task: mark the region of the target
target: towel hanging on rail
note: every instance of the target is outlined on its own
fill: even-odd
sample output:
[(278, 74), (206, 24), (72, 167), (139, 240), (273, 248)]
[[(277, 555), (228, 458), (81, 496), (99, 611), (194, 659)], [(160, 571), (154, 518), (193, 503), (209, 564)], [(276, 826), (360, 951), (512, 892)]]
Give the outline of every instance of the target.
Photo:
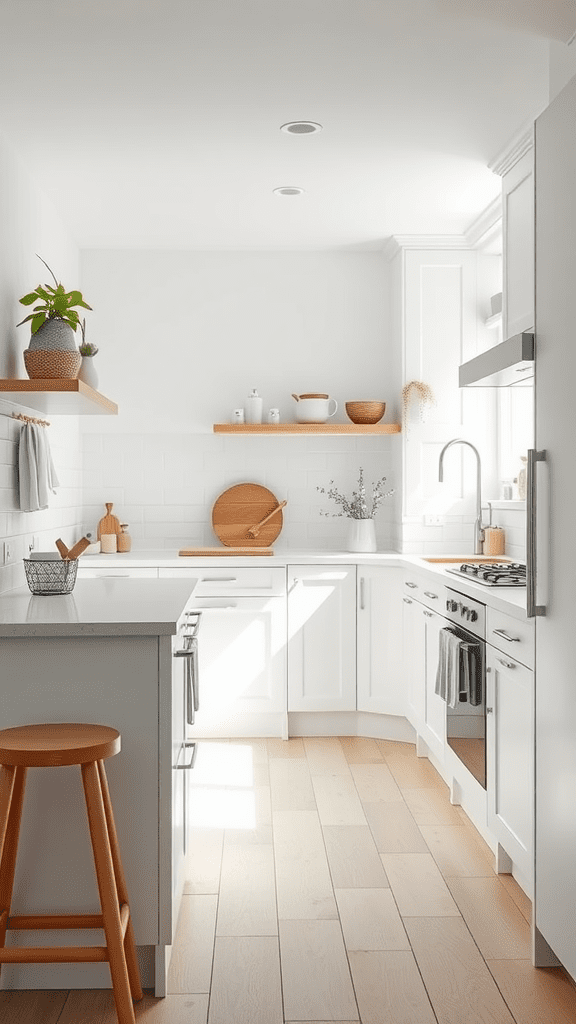
[(20, 434), (18, 459), (19, 463), (19, 486), (20, 508), (24, 511), (33, 511), (48, 508), (50, 492), (55, 493), (55, 489), (59, 484), (52, 458), (48, 438), (45, 429), (32, 422), (25, 422)]
[(479, 706), (482, 702), (482, 684), (480, 643), (464, 640), (452, 627), (443, 627), (439, 633), (439, 655), (435, 686), (435, 692), (454, 710), (459, 703), (467, 702), (474, 706)]

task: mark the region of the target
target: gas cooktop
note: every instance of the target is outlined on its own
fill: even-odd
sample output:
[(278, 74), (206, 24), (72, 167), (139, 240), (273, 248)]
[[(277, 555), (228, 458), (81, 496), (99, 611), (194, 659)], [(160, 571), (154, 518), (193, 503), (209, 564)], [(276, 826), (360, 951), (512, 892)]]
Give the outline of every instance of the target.
[(526, 566), (520, 563), (503, 562), (469, 563), (464, 562), (458, 567), (445, 570), (461, 577), (468, 577), (478, 583), (487, 586), (514, 587), (521, 587), (526, 586)]

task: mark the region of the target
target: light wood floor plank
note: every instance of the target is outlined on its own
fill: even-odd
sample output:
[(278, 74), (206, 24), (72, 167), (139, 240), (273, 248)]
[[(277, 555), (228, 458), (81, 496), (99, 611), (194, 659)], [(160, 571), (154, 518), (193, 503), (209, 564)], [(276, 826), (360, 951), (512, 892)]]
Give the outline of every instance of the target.
[(532, 903), (530, 899), (511, 874), (501, 874), (497, 876), (529, 924), (531, 923), (532, 917)]
[(183, 897), (168, 977), (167, 989), (170, 994), (193, 994), (208, 993), (210, 988), (215, 932), (217, 904), (218, 898), (212, 895), (188, 895)]
[(274, 850), (276, 869), (278, 919), (332, 919), (337, 917), (337, 912), (323, 838), (317, 813), (310, 811), (274, 812)]
[(436, 1024), (436, 1020), (412, 953), (408, 951), (350, 952), (349, 958), (362, 1024)]
[(266, 740), (268, 755), (269, 759), (276, 758), (305, 758), (306, 754), (302, 738), (292, 738), (288, 740), (284, 740), (277, 738), (269, 738)]
[(190, 828), (188, 836), (187, 869), (187, 879), (184, 890), (185, 894), (216, 894), (219, 889), (220, 873), (224, 835), (224, 829), (210, 829)]
[(209, 1024), (283, 1024), (283, 1018), (278, 939), (274, 937), (217, 937), (214, 958), (214, 972), (210, 999)]
[(375, 739), (365, 737), (353, 736), (340, 737), (340, 742), (346, 759), (349, 764), (355, 764), (375, 762), (381, 762), (384, 760), (383, 755)]
[(0, 991), (0, 1024), (56, 1024), (67, 999), (67, 991), (54, 990), (48, 991), (40, 990), (36, 991)]
[(414, 917), (405, 919), (405, 924), (413, 951), (434, 1010), (440, 1024), (516, 1024), (462, 918)]
[(400, 755), (416, 758), (416, 752), (415, 743), (411, 743), (400, 741), (381, 739), (376, 739), (376, 742), (385, 760), (390, 756), (394, 757)]
[(438, 787), (421, 788), (410, 788), (404, 790), (404, 798), (417, 824), (425, 826), (436, 825), (448, 825), (461, 826), (461, 820), (454, 806), (450, 804), (448, 792)]
[(363, 808), (351, 775), (312, 775), (312, 782), (321, 824), (325, 826), (361, 826), (366, 825), (366, 819)]
[[(139, 1024), (206, 1024), (208, 1009), (208, 995), (169, 995), (159, 1000), (146, 994), (142, 1000), (134, 1004), (135, 1016)], [(95, 990), (89, 991), (71, 990), (62, 1015), (57, 1024), (117, 1024), (113, 995), (111, 990)], [(45, 1024), (41, 1018), (34, 1020), (33, 1024)]]
[(324, 827), (323, 832), (333, 886), (337, 888), (387, 888), (389, 884), (370, 829), (366, 826)]
[(382, 860), (395, 899), (402, 917), (413, 916), (459, 916), (459, 910), (431, 854), (427, 852), (423, 854), (404, 853), (398, 854), (382, 854)]
[(305, 760), (275, 758), (270, 761), (270, 777), (272, 809), (276, 811), (305, 810), (316, 810), (316, 803), (309, 770)]
[(420, 825), (420, 831), (444, 877), (494, 877), (494, 872), (482, 849), (478, 846), (467, 827), (460, 825)]
[(268, 845), (272, 844), (272, 827), (270, 823), (269, 825), (261, 825), (254, 828), (240, 829), (226, 829), (224, 832), (224, 846), (232, 845), (261, 844)]
[(361, 802), (398, 802), (404, 799), (400, 790), (386, 763), (382, 761), (378, 763), (362, 764), (351, 764), (351, 771)]
[(340, 774), (349, 775), (349, 767), (338, 737), (304, 737), (304, 745), (308, 764), (311, 775)]
[(236, 936), (277, 935), (276, 896), (274, 862), (272, 845), (254, 844), (235, 846), (227, 845), (224, 851), (217, 918), (216, 936)]
[(529, 960), (488, 960), (488, 965), (503, 996), (519, 1024), (573, 1024), (576, 1019), (576, 990), (565, 973), (561, 968), (534, 968)]
[(492, 878), (448, 878), (447, 883), (458, 906), (483, 956), (487, 959), (529, 959), (531, 955), (531, 943), (530, 928), (522, 914), (497, 877)]
[(369, 825), (373, 834), (376, 845), (380, 853), (399, 853), (404, 852), (427, 853), (428, 849), (421, 833), (405, 803), (393, 802), (384, 802), (380, 803), (366, 803), (362, 805)]
[(410, 944), (391, 890), (379, 889), (334, 889), (339, 911), (346, 949), (350, 951), (375, 950), (409, 950)]
[(336, 1021), (357, 1019), (357, 1008), (351, 981), (348, 963), (339, 922), (322, 920), (312, 921), (280, 921), (280, 946), (285, 1018), (293, 1021), (316, 1020)]
[(252, 761), (254, 765), (259, 764), (268, 764), (268, 742), (266, 738), (235, 738), (229, 740), (230, 744), (241, 748), (248, 747), (251, 752)]
[(410, 755), (391, 755), (386, 757), (386, 762), (400, 789), (404, 790), (414, 788), (420, 789), (432, 787), (446, 790), (446, 784), (427, 758), (420, 758)]

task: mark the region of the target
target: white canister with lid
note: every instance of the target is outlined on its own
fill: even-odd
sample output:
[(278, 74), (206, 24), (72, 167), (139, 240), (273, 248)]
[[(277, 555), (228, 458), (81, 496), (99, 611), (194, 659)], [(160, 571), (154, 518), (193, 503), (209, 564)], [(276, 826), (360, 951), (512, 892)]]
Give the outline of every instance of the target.
[(247, 424), (259, 424), (262, 422), (263, 402), (256, 389), (253, 389), (247, 399), (245, 406), (245, 419)]

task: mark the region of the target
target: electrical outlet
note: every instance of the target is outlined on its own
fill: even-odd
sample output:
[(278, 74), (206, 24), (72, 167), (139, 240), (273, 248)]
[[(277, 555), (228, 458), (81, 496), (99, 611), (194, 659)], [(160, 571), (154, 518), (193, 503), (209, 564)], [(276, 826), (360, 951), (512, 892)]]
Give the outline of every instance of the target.
[(439, 515), (429, 514), (424, 516), (424, 526), (438, 526), (442, 525), (442, 516)]
[(5, 541), (3, 545), (3, 564), (6, 565), (12, 560), (12, 545), (10, 541)]

